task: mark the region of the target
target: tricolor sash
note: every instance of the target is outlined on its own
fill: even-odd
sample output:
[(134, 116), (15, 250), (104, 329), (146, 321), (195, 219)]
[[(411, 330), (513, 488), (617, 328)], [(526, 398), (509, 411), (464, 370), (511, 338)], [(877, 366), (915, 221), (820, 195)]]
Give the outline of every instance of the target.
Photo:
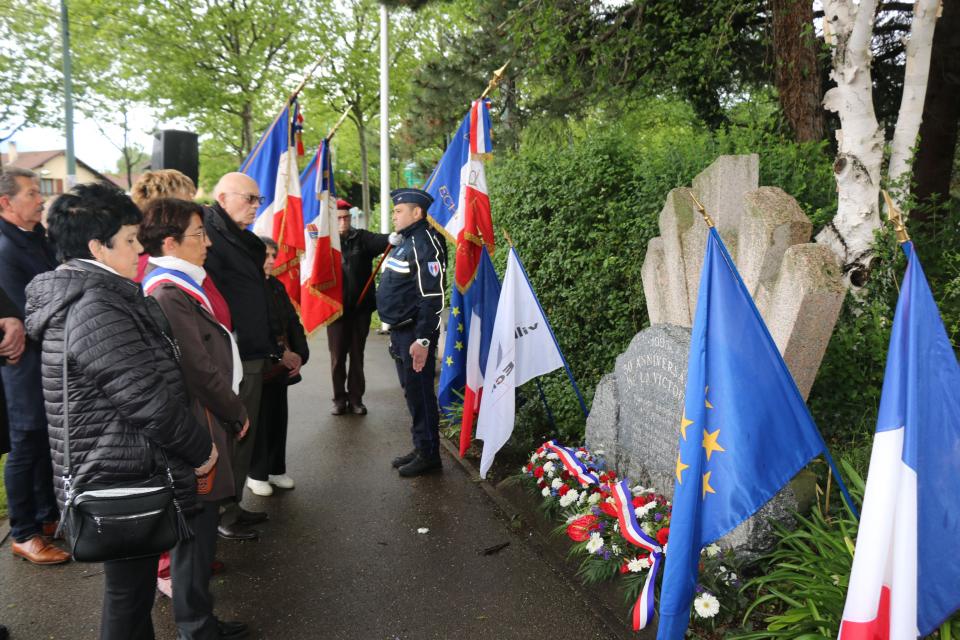
[(558, 445), (553, 439), (543, 444), (550, 451), (557, 454), (567, 471), (584, 486), (592, 484), (599, 484), (599, 479), (594, 473), (590, 472), (586, 465), (581, 462), (576, 456), (574, 450)]
[(142, 284), (144, 295), (150, 295), (155, 288), (164, 283), (170, 283), (175, 285), (199, 303), (211, 316), (216, 317), (211, 304), (206, 294), (200, 285), (187, 274), (178, 270), (161, 267), (156, 267), (145, 276)]
[(642, 530), (636, 517), (632, 499), (632, 493), (629, 488), (627, 480), (623, 479), (611, 487), (613, 496), (617, 509), (617, 514), (621, 532), (625, 539), (650, 553), (649, 560), (651, 567), (648, 573), (641, 593), (634, 607), (632, 616), (633, 630), (639, 631), (648, 625), (654, 614), (654, 592), (656, 579), (661, 567), (663, 559), (663, 549), (659, 544)]

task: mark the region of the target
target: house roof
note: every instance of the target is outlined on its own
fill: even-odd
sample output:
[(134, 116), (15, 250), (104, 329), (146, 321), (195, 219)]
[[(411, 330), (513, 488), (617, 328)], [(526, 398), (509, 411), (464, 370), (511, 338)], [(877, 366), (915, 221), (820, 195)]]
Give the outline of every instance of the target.
[[(58, 156), (65, 155), (65, 150), (61, 149), (53, 149), (55, 150), (33, 151), (28, 151), (18, 152), (16, 160), (10, 164), (8, 153), (0, 154), (3, 166), (10, 166), (33, 170), (38, 168)], [(76, 163), (96, 175), (99, 180), (110, 181), (110, 179), (106, 176), (78, 158), (76, 158)]]

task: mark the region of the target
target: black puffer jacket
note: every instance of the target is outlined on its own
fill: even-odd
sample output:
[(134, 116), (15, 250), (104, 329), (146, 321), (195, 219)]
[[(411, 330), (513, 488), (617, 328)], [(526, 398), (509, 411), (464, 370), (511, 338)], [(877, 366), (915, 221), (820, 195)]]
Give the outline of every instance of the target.
[(208, 430), (197, 422), (189, 410), (187, 396), (175, 356), (176, 346), (163, 332), (164, 317), (155, 300), (143, 296), (137, 284), (86, 262), (72, 261), (53, 271), (39, 275), (27, 286), (26, 327), (31, 338), (42, 343), (42, 370), (43, 388), (53, 458), (56, 494), (62, 509), (64, 501), (63, 414), (62, 368), (64, 327), (68, 310), (72, 309), (68, 370), (71, 458), (75, 486), (81, 488), (88, 484), (107, 484), (142, 479), (162, 469), (161, 447), (169, 459), (178, 497), (185, 510), (194, 509), (196, 485), (193, 469), (205, 463), (213, 447)]

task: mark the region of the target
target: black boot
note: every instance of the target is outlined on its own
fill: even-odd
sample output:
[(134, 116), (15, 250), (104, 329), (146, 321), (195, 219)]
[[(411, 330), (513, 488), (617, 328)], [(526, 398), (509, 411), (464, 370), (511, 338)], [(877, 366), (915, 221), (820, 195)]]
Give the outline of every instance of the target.
[(407, 454), (398, 457), (393, 459), (391, 463), (393, 468), (399, 468), (411, 462), (416, 458), (417, 454), (417, 449), (413, 449), (412, 451)]
[(417, 451), (414, 459), (408, 463), (399, 468), (399, 474), (403, 477), (410, 477), (422, 475), (442, 468), (442, 464), (440, 455), (438, 450), (432, 454), (420, 451)]

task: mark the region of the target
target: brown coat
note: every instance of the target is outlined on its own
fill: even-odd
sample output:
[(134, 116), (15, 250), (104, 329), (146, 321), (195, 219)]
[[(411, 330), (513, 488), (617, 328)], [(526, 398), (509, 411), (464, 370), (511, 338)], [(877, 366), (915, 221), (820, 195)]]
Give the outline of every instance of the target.
[(162, 283), (151, 292), (166, 315), (181, 352), (180, 363), (187, 389), (191, 397), (193, 413), (201, 424), (207, 425), (206, 408), (212, 416), (213, 438), (220, 455), (212, 492), (198, 498), (208, 501), (217, 501), (234, 495), (234, 482), (229, 453), (231, 449), (228, 440), (239, 433), (248, 416), (241, 400), (232, 390), (233, 360), (229, 337), (223, 326), (196, 301), (172, 283)]

